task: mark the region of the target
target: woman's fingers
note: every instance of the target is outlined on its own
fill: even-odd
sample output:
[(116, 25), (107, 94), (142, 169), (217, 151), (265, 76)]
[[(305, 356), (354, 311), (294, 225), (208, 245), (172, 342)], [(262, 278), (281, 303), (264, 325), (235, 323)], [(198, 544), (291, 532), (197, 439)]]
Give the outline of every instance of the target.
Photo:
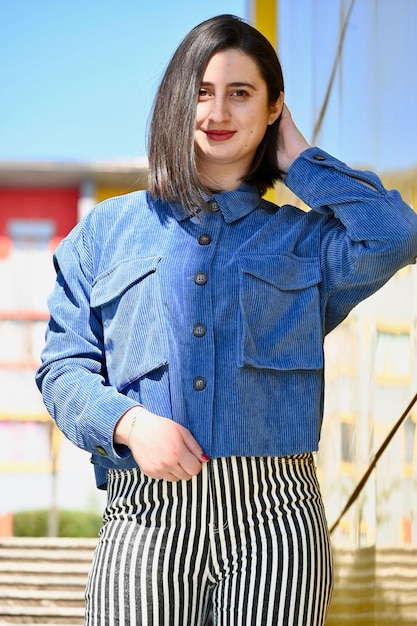
[(287, 105), (284, 104), (279, 125), (278, 148), (278, 165), (283, 172), (287, 173), (291, 165), (294, 161), (302, 152), (310, 147), (308, 143), (295, 124)]
[(198, 443), (187, 429), (172, 420), (156, 415), (144, 409), (138, 415), (129, 436), (129, 446), (136, 461), (143, 472), (152, 478), (170, 480), (187, 480), (201, 472), (202, 462), (208, 460)]

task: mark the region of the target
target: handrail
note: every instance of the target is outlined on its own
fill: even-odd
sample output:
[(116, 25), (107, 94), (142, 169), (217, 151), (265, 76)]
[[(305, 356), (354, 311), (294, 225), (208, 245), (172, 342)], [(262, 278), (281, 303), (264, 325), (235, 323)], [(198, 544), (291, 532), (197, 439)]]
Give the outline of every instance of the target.
[(359, 495), (380, 458), (396, 433), (411, 411), (414, 405), (417, 401), (417, 392), (385, 438), (375, 454), (369, 466), (355, 488), (343, 509), (336, 520), (329, 529), (331, 535), (340, 522), (342, 518), (354, 502), (355, 502)]

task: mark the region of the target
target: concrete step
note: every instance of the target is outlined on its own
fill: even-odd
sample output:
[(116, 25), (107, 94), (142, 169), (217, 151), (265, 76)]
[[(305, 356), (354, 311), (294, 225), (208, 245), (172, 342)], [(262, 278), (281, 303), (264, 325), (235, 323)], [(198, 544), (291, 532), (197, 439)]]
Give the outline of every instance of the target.
[(86, 547), (86, 546), (94, 548), (97, 544), (97, 539), (94, 537), (0, 537), (0, 545), (13, 546), (19, 547), (26, 546), (29, 548), (33, 547), (54, 548), (65, 548), (69, 549), (73, 548)]
[(30, 575), (37, 574), (47, 574), (66, 575), (87, 574), (90, 568), (90, 563), (58, 563), (36, 562), (21, 562), (5, 561), (0, 563), (0, 571), (3, 573), (25, 573)]
[(31, 606), (14, 605), (1, 607), (1, 615), (2, 619), (10, 617), (15, 617), (22, 618), (21, 623), (25, 623), (23, 619), (28, 617), (35, 621), (38, 616), (43, 619), (51, 617), (60, 623), (67, 623), (61, 621), (64, 619), (84, 619), (84, 607), (73, 607), (51, 606)]
[(35, 560), (39, 562), (44, 561), (48, 562), (55, 561), (61, 562), (65, 561), (74, 562), (91, 562), (93, 550), (78, 549), (38, 548), (31, 549), (16, 547), (4, 547), (0, 546), (0, 565), (2, 561), (13, 559), (15, 561), (20, 561)]
[(40, 589), (45, 588), (59, 590), (77, 590), (85, 588), (87, 577), (85, 573), (78, 575), (62, 576), (55, 574), (28, 575), (26, 571), (21, 573), (12, 573), (4, 574), (0, 573), (0, 588), (6, 589), (13, 586), (16, 589), (23, 588), (28, 590), (33, 589)]
[(45, 549), (63, 549), (67, 550), (76, 549), (94, 549), (99, 539), (91, 538), (64, 538), (32, 537), (0, 537), (0, 547), (5, 547), (10, 548), (14, 547), (32, 549), (40, 548)]
[(84, 590), (77, 591), (40, 589), (21, 589), (11, 588), (5, 589), (0, 588), (0, 606), (19, 604), (20, 605), (26, 605), (41, 604), (45, 606), (53, 604), (57, 606), (78, 606), (84, 602)]
[(84, 622), (84, 594), (94, 550), (97, 544), (97, 539), (25, 538), (0, 538), (0, 626), (20, 625), (29, 626), (82, 626)]

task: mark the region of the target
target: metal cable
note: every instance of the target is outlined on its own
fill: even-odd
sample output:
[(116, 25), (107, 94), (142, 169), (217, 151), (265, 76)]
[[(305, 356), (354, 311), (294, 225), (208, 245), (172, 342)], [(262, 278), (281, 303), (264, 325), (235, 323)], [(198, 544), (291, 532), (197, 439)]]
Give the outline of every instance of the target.
[(327, 108), (338, 66), (342, 55), (344, 42), (348, 24), (350, 20), (351, 14), (355, 4), (356, 0), (352, 0), (350, 5), (344, 22), (341, 30), (338, 47), (325, 96), (319, 115), (314, 127), (311, 144), (315, 144), (322, 125)]
[(417, 392), (392, 428), (378, 449), (372, 460), (372, 461), (354, 490), (340, 514), (329, 530), (331, 535), (340, 522), (342, 518), (354, 502), (355, 502), (380, 458), (396, 433), (411, 411), (411, 410), (417, 401)]

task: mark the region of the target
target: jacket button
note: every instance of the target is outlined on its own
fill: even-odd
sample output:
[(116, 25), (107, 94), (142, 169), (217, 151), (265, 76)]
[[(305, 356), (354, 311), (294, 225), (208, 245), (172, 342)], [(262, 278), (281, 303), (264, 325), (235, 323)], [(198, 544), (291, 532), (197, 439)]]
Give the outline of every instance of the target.
[(220, 208), (218, 203), (215, 201), (209, 202), (211, 210), (215, 212), (219, 211)]
[(312, 156), (314, 157), (313, 158), (318, 161), (322, 161), (326, 160), (326, 156), (325, 156), (321, 154), (316, 154)]
[(205, 389), (206, 385), (206, 380), (202, 377), (196, 377), (193, 382), (193, 386), (196, 391), (201, 391)]
[(203, 337), (206, 333), (206, 326), (203, 324), (196, 324), (193, 329), (193, 334), (197, 337)]
[(198, 243), (203, 246), (208, 245), (210, 244), (212, 240), (210, 235), (204, 234), (202, 235), (200, 235), (198, 239)]
[(99, 445), (97, 446), (96, 447), (96, 451), (102, 456), (108, 456), (108, 454), (104, 447), (103, 447)]
[(208, 279), (207, 275), (205, 273), (201, 272), (200, 272), (196, 274), (194, 278), (195, 283), (199, 285), (203, 285), (207, 283)]

